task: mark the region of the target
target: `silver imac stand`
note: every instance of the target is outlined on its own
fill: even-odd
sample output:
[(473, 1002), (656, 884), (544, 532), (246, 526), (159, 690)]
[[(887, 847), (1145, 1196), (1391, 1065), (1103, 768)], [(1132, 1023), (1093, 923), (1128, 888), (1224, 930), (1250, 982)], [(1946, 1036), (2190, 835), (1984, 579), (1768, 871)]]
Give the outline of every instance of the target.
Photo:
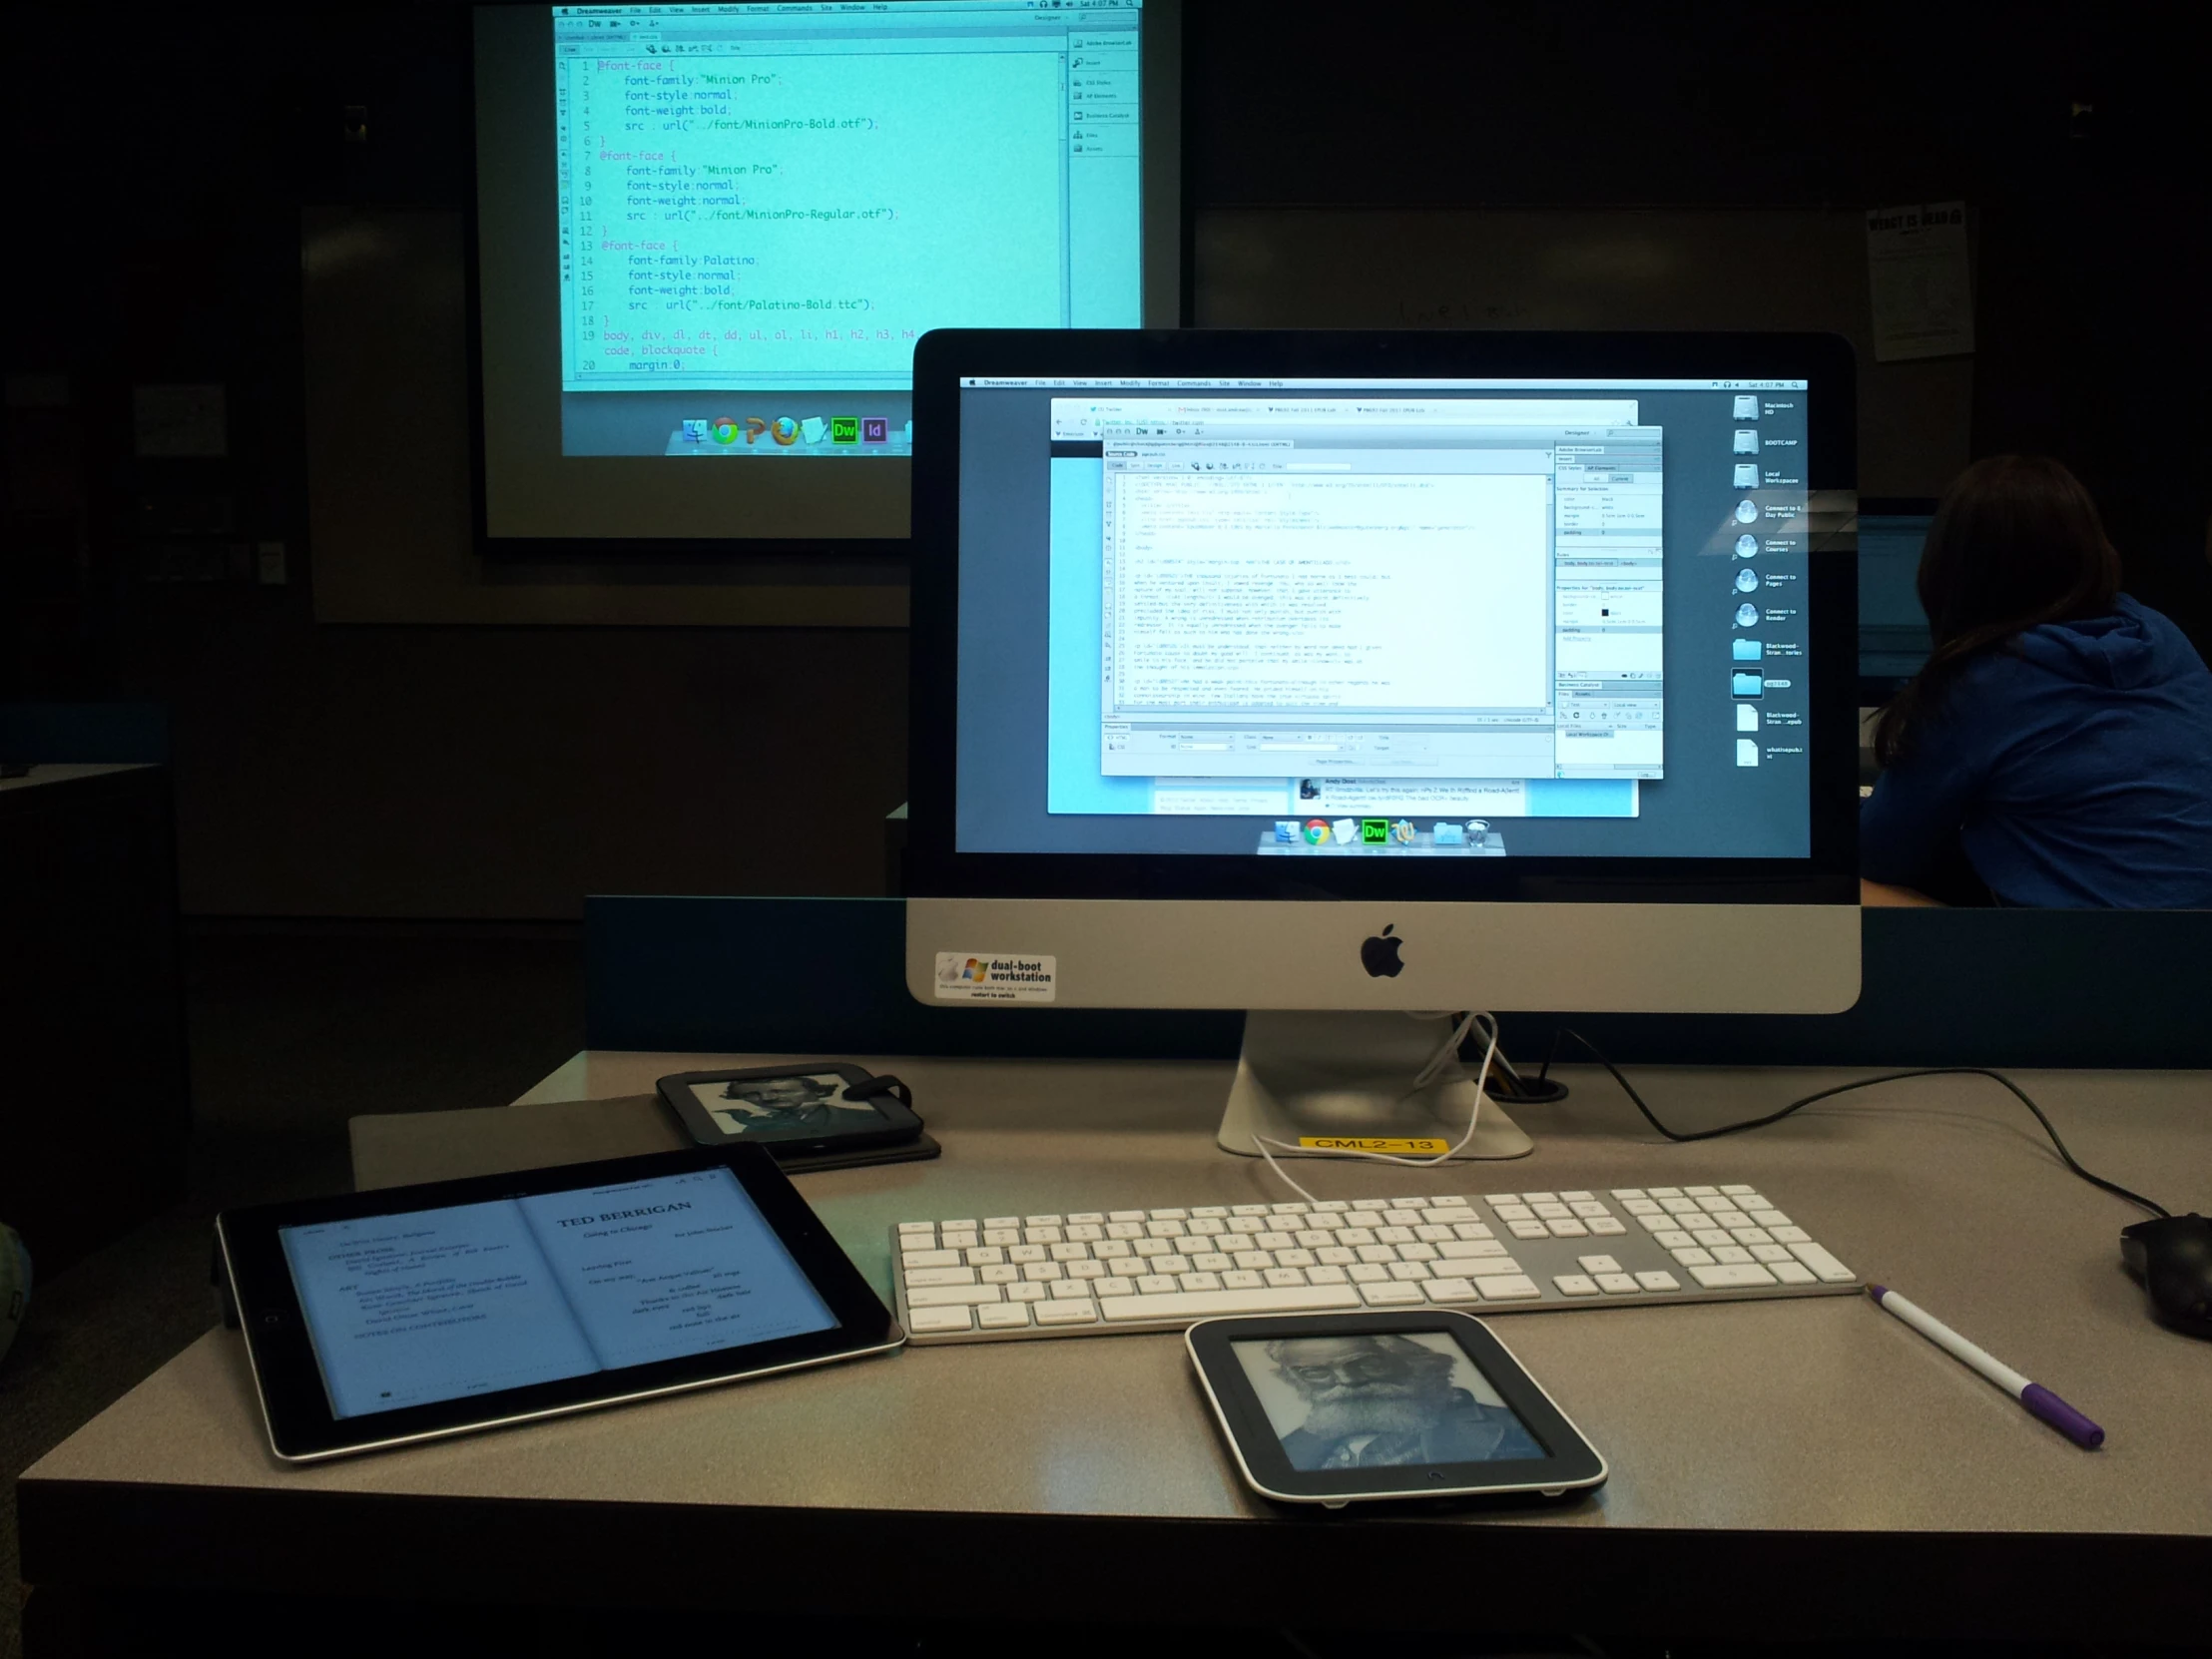
[[(1323, 1012), (1256, 1010), (1247, 1013), (1240, 1062), (1217, 1139), (1224, 1151), (1259, 1157), (1255, 1134), (1267, 1137), (1272, 1155), (1322, 1157), (1359, 1142), (1420, 1140), (1451, 1146), (1464, 1134), (1474, 1101), (1474, 1076), (1454, 1060), (1427, 1086), (1414, 1090), (1412, 1081), (1450, 1030), (1449, 1020), (1414, 1018), (1398, 1012)], [(1453, 1157), (1464, 1160), (1502, 1160), (1530, 1155), (1534, 1145), (1492, 1099), (1483, 1101), (1473, 1137)], [(1377, 1147), (1377, 1151), (1409, 1152), (1408, 1147)]]

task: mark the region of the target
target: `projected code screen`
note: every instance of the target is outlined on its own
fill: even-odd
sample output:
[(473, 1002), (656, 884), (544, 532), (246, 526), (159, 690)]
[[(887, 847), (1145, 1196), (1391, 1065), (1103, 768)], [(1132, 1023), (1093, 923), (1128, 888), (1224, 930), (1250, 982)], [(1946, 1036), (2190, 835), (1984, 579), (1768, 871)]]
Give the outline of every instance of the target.
[[(912, 345), (930, 327), (1135, 327), (1141, 320), (1140, 0), (1052, 8), (1016, 0), (918, 0), (893, 6), (788, 4), (553, 8), (565, 451), (569, 453), (886, 454), (907, 448)], [(653, 394), (653, 413), (609, 411), (605, 394)]]

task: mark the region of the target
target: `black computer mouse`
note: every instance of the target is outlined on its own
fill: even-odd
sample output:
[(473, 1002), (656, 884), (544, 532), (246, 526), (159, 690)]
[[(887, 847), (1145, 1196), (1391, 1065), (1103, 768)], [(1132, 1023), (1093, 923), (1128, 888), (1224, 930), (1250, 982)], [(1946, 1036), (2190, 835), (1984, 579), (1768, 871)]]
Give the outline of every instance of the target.
[(2121, 1237), (2122, 1264), (2144, 1284), (2153, 1318), (2178, 1331), (2212, 1341), (2212, 1219), (2195, 1213), (2148, 1220), (2123, 1230)]

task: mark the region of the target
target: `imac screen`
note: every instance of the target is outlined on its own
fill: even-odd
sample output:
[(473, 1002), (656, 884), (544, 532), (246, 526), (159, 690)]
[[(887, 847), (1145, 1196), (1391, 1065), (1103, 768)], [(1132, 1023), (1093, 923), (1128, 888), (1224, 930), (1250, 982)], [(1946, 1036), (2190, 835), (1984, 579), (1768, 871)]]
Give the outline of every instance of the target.
[(973, 376), (961, 381), (954, 849), (961, 852), (1241, 854), (1298, 859), (1568, 857), (1806, 858), (1811, 850), (1809, 382), (1804, 379), (1032, 379)]

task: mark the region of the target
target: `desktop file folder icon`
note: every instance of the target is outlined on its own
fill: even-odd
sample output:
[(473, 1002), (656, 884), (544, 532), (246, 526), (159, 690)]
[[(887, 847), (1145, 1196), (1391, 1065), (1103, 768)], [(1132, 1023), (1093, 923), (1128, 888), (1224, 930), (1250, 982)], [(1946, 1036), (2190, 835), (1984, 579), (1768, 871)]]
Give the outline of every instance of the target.
[(1757, 455), (1759, 447), (1759, 435), (1755, 429), (1738, 429), (1734, 431), (1733, 452), (1738, 455)]
[(1739, 420), (1756, 420), (1760, 414), (1760, 401), (1757, 394), (1739, 394), (1734, 397), (1733, 410), (1733, 418)]
[(1757, 698), (1763, 695), (1763, 677), (1757, 672), (1737, 672), (1732, 675), (1732, 695), (1739, 698)]
[(1759, 662), (1763, 656), (1763, 646), (1759, 640), (1739, 637), (1732, 640), (1732, 660), (1736, 662)]
[(1756, 740), (1747, 738), (1738, 738), (1737, 743), (1736, 763), (1738, 767), (1757, 767), (1760, 763), (1760, 755), (1759, 746)]
[(1760, 730), (1760, 710), (1748, 704), (1739, 704), (1736, 708), (1736, 730), (1740, 733), (1755, 733)]
[(1741, 489), (1759, 487), (1759, 469), (1756, 462), (1736, 464), (1733, 469), (1733, 487)]

